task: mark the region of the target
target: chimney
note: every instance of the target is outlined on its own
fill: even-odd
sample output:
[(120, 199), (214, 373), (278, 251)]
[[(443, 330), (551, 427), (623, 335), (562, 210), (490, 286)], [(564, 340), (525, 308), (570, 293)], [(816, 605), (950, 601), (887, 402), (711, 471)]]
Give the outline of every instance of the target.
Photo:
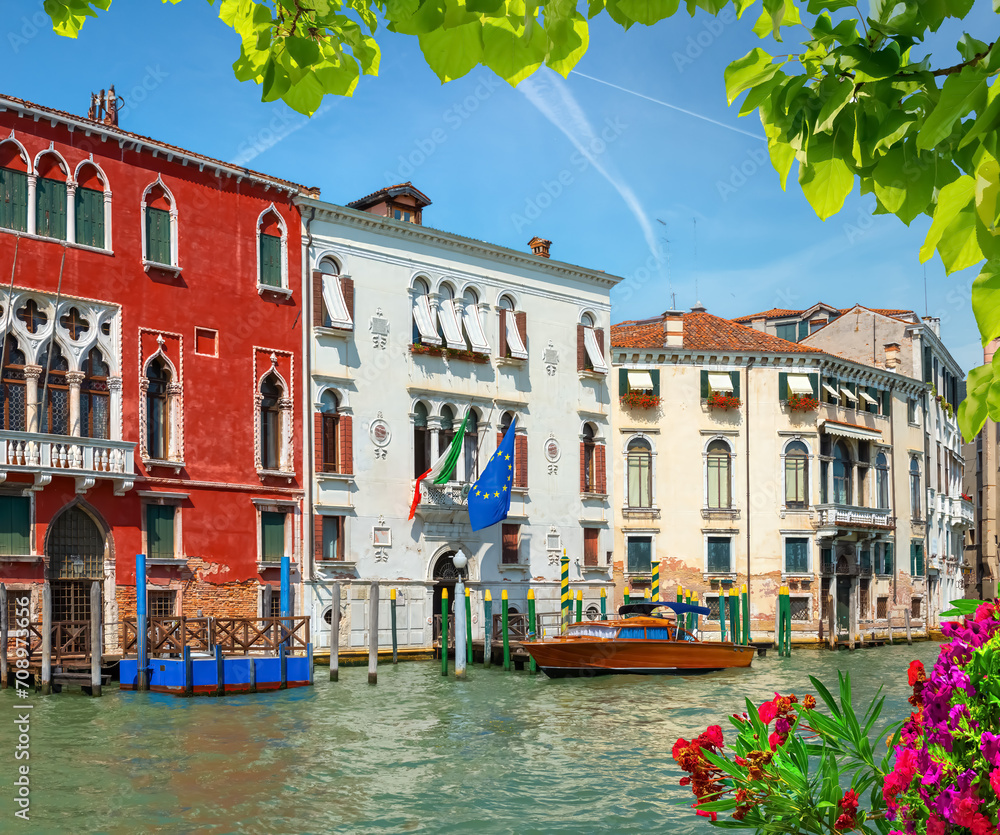
[(541, 257), (550, 258), (549, 249), (552, 243), (551, 241), (535, 236), (528, 242), (533, 254)]
[(936, 317), (924, 316), (923, 320), (940, 339), (940, 318)]
[(88, 111), (88, 118), (94, 121), (99, 121), (108, 126), (118, 127), (118, 110), (120, 106), (113, 84), (107, 91), (102, 89), (99, 94), (92, 93), (90, 107)]
[(889, 370), (893, 370), (897, 369), (901, 362), (900, 353), (901, 347), (900, 343), (893, 342), (884, 344), (885, 358), (885, 368)]
[(683, 311), (671, 310), (663, 313), (663, 328), (665, 336), (664, 347), (683, 347)]

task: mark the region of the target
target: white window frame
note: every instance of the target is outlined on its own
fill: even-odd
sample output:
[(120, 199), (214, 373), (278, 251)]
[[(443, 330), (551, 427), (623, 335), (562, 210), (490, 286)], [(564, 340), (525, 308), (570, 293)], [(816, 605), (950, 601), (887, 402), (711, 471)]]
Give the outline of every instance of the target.
[(66, 243), (75, 243), (75, 195), (76, 183), (69, 165), (64, 156), (51, 145), (35, 155), (33, 168), (28, 172), (28, 203), (27, 234), (35, 235), (50, 240), (62, 240), (39, 235), (37, 231), (37, 195), (38, 165), (42, 158), (47, 155), (53, 155), (59, 160), (61, 168), (65, 176), (66, 193), (67, 197), (66, 238)]
[(148, 541), (148, 534), (146, 508), (150, 505), (169, 506), (174, 507), (174, 552), (173, 559), (182, 560), (186, 558), (186, 554), (183, 544), (182, 503), (189, 498), (189, 494), (183, 493), (148, 491), (136, 491), (141, 500), (141, 540), (144, 553), (149, 554)]
[[(804, 437), (796, 436), (787, 439), (782, 448), (780, 456), (780, 478), (782, 489), (781, 507), (784, 513), (810, 513), (815, 506), (813, 490), (814, 478), (814, 463), (815, 455), (811, 444)], [(807, 503), (805, 508), (787, 507), (787, 478), (786, 461), (789, 445), (797, 442), (805, 445), (807, 450), (806, 461), (806, 489)]]
[(284, 553), (289, 556), (291, 563), (301, 563), (301, 555), (298, 548), (301, 538), (298, 534), (300, 509), (298, 502), (289, 500), (250, 498), (255, 508), (257, 544), (257, 560), (259, 568), (280, 568), (281, 561), (270, 560), (265, 562), (262, 553), (263, 545), (262, 512), (276, 512), (284, 514), (285, 518), (284, 527)]
[[(651, 575), (652, 566), (656, 559), (656, 538), (659, 531), (655, 529), (630, 529), (625, 534), (625, 549), (623, 571), (625, 577), (645, 577)], [(642, 571), (633, 572), (629, 571), (628, 549), (629, 540), (633, 538), (650, 538), (650, 572)]]
[[(436, 305), (432, 303), (437, 300), (437, 295), (431, 289), (430, 279), (423, 275), (414, 277), (408, 289), (411, 300), (411, 319), (416, 323), (422, 344), (441, 346), (443, 341), (437, 331), (436, 322)], [(419, 292), (415, 285), (418, 279), (427, 285), (428, 293)]]
[[(723, 530), (703, 530), (703, 573), (705, 577), (734, 577), (737, 575), (736, 566), (736, 553), (735, 542), (738, 536), (738, 532), (731, 529)], [(729, 539), (730, 547), (730, 570), (727, 572), (713, 572), (709, 570), (708, 563), (708, 547), (710, 538), (725, 538)]]
[[(781, 530), (781, 574), (783, 579), (787, 577), (812, 577), (815, 573), (816, 558), (815, 553), (815, 537), (812, 532), (795, 530)], [(805, 572), (788, 572), (787, 567), (787, 539), (807, 539), (807, 568)]]
[[(293, 294), (289, 286), (287, 242), (287, 227), (283, 218), (273, 202), (258, 216), (255, 229), (257, 290), (259, 295), (268, 292), (289, 296)], [(262, 228), (264, 219), (269, 213), (273, 213), (277, 220), (280, 231), (280, 285), (276, 287), (262, 284), (261, 264)]]
[(609, 369), (598, 342), (596, 338), (596, 327), (584, 326), (584, 346), (588, 357), (593, 367), (592, 373), (607, 374)]
[[(735, 481), (736, 473), (736, 455), (734, 443), (726, 436), (717, 434), (707, 438), (703, 446), (703, 510), (720, 513), (738, 511), (739, 507), (736, 501)], [(710, 507), (709, 501), (708, 447), (716, 440), (722, 440), (729, 448), (729, 493), (730, 501), (728, 506), (718, 507)]]
[[(658, 510), (656, 490), (657, 478), (656, 460), (657, 456), (656, 445), (652, 437), (643, 433), (635, 433), (627, 437), (623, 447), (623, 471), (625, 475), (622, 480), (623, 496), (622, 506), (628, 511), (649, 512)], [(634, 507), (629, 504), (628, 479), (628, 453), (629, 447), (634, 440), (643, 440), (650, 446), (650, 477), (651, 481), (650, 494), (650, 500), (651, 504), (649, 508)]]

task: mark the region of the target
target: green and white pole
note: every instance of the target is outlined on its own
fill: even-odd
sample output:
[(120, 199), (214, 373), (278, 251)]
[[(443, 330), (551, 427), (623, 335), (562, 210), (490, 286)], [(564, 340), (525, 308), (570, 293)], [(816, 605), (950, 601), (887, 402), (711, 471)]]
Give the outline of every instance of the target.
[(571, 593), (569, 587), (569, 559), (564, 547), (561, 559), (561, 630), (564, 634), (568, 630), (571, 614)]
[[(529, 620), (527, 632), (529, 641), (537, 638), (537, 630), (535, 600), (535, 594), (533, 589), (529, 588), (527, 593), (528, 615)], [(529, 658), (529, 673), (533, 674), (537, 673), (537, 665), (533, 656)]]

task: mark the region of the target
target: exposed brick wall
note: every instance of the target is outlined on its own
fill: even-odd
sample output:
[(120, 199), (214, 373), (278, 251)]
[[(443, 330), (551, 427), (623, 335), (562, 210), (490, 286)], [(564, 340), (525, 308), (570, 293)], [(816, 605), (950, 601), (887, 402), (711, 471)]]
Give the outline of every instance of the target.
[(353, 420), (351, 415), (340, 415), (339, 420), (340, 448), (340, 464), (339, 471), (343, 474), (353, 474)]
[(586, 369), (585, 327), (583, 324), (577, 324), (577, 370), (582, 371)]
[[(176, 590), (181, 602), (181, 614), (186, 617), (195, 618), (200, 609), (204, 617), (223, 617), (256, 618), (260, 584), (255, 580), (231, 583), (214, 584), (198, 579), (199, 573), (191, 574), (184, 572), (188, 579), (159, 586), (151, 582), (148, 588), (153, 591), (158, 588)], [(136, 590), (134, 586), (116, 586), (116, 597), (120, 621), (136, 618)]]
[(597, 492), (607, 494), (606, 465), (606, 448), (604, 444), (597, 444), (595, 449), (596, 457), (596, 488)]
[(520, 434), (515, 437), (515, 467), (514, 486), (521, 488), (528, 488), (528, 439), (526, 435)]

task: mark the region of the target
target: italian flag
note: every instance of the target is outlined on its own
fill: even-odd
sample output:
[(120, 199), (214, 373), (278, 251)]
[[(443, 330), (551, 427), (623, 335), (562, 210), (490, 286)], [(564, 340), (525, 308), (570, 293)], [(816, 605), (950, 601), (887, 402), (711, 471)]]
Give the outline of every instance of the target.
[(413, 520), (420, 497), (420, 485), (423, 480), (428, 479), (434, 484), (441, 485), (453, 480), (457, 465), (462, 452), (465, 432), (470, 410), (468, 409), (459, 429), (448, 448), (427, 471), (417, 477), (408, 520)]

